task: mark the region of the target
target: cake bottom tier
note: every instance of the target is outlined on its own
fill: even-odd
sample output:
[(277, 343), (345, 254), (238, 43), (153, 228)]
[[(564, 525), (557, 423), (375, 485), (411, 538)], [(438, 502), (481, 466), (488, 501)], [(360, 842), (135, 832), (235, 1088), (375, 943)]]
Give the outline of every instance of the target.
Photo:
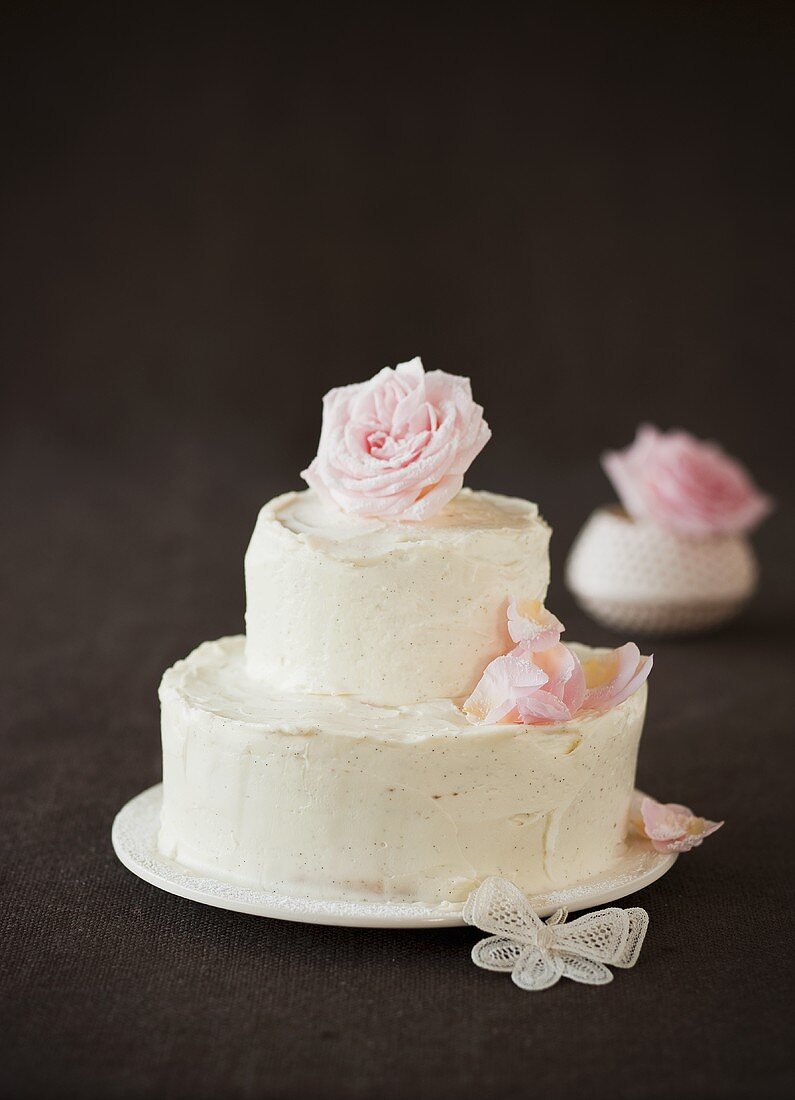
[(622, 855), (646, 699), (646, 685), (615, 709), (558, 726), (471, 726), (452, 699), (402, 707), (378, 707), (347, 696), (274, 695), (246, 675), (244, 637), (205, 643), (165, 673), (161, 686), (163, 761), (163, 805), (159, 850), (187, 867), (239, 883), (313, 897), (459, 903), (485, 876), (503, 875), (531, 894), (567, 886), (607, 869)]

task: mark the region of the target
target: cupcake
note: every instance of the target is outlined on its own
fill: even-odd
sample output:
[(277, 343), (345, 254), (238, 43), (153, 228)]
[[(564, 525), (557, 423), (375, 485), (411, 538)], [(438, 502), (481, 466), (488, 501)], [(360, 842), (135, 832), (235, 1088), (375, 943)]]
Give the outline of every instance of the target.
[(593, 618), (612, 628), (660, 635), (706, 630), (732, 618), (755, 591), (759, 570), (748, 535), (772, 509), (772, 501), (759, 490), (743, 466), (714, 443), (701, 441), (682, 431), (663, 432), (644, 424), (627, 450), (605, 453), (601, 462), (619, 497), (620, 506), (598, 508), (587, 521), (572, 547), (566, 569), (566, 583), (580, 604)]

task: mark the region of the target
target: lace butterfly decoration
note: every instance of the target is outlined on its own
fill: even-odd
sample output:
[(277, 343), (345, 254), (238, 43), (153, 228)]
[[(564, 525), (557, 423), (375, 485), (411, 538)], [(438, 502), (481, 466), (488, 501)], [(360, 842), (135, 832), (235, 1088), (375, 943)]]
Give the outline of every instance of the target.
[(468, 898), (463, 909), (464, 921), (493, 934), (475, 945), (471, 957), (478, 967), (495, 971), (510, 971), (514, 983), (522, 989), (537, 991), (552, 987), (562, 976), (584, 984), (602, 985), (612, 981), (613, 975), (607, 967), (631, 968), (637, 962), (649, 922), (648, 913), (642, 908), (608, 908), (587, 914), (566, 924), (567, 910), (559, 909), (544, 922), (540, 919), (519, 889), (506, 879), (492, 877), (485, 880)]

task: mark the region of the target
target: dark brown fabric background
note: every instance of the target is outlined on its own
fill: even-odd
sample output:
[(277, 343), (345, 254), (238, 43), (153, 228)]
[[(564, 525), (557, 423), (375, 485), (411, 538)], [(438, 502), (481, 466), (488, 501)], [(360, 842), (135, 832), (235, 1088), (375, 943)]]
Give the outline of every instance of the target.
[[(0, 953), (0, 1090), (8, 1097), (505, 1097), (781, 1097), (792, 1084), (791, 1065), (792, 749), (793, 522), (791, 497), (793, 10), (791, 4), (675, 3), (438, 7), (419, 16), (370, 5), (252, 15), (248, 6), (5, 4), (2, 19), (2, 343), (2, 707)], [(552, 602), (576, 639), (617, 643), (574, 608), (561, 583), (565, 554), (588, 511), (611, 495), (596, 459), (603, 447), (625, 444), (642, 418), (720, 438), (780, 502), (756, 540), (764, 574), (760, 596), (741, 621), (715, 636), (658, 644), (639, 784), (727, 822), (726, 828), (638, 898), (652, 918), (640, 965), (601, 990), (566, 983), (534, 997), (469, 963), (474, 931), (390, 932), (289, 925), (200, 907), (141, 884), (113, 858), (110, 821), (125, 801), (160, 778), (156, 688), (162, 669), (202, 640), (243, 628), (242, 554), (260, 504), (290, 486), (315, 450), (323, 391), (419, 353), (428, 366), (470, 375), (495, 433), (469, 483), (536, 498), (554, 527)]]

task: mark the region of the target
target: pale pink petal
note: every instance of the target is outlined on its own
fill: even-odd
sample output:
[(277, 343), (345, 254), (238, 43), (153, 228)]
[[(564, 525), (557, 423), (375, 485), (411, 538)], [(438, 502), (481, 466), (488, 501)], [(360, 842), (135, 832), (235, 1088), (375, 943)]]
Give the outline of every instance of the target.
[(301, 476), (307, 483), (323, 500), (327, 504), (333, 505), (334, 503), (326, 487), (326, 479), (319, 473), (320, 461), (317, 456), (307, 468), (301, 472)]
[(548, 678), (548, 682), (545, 686), (546, 691), (558, 697), (565, 706), (571, 716), (575, 715), (581, 707), (585, 693), (585, 679), (583, 670), (579, 659), (573, 651), (560, 643), (542, 652), (533, 652), (532, 657), (534, 663), (544, 671)]
[(406, 425), (416, 413), (420, 411), (426, 404), (426, 392), (421, 364), (419, 370), (419, 375), (413, 385), (395, 406), (392, 416), (392, 427), (398, 431)]
[[(398, 364), (393, 373), (405, 384), (405, 392), (409, 392), (410, 389), (422, 386), (427, 376), (422, 363), (421, 358), (417, 356), (409, 361)], [(391, 368), (383, 368), (383, 371), (389, 371)], [(444, 373), (442, 372), (432, 372), (435, 373)]]
[(546, 675), (528, 659), (514, 651), (492, 661), (487, 667), (474, 691), (465, 702), (462, 709), (471, 723), (493, 724), (503, 721), (516, 707), (519, 700), (546, 682)]
[(635, 692), (646, 680), (652, 668), (653, 656), (642, 656), (634, 643), (628, 643), (611, 652), (592, 656), (583, 663), (586, 689), (582, 709), (601, 712), (618, 705)]
[(539, 688), (518, 700), (516, 706), (519, 721), (523, 724), (530, 725), (567, 722), (572, 719), (572, 713), (563, 701), (556, 695), (546, 690)]
[(453, 499), (462, 488), (463, 480), (462, 476), (446, 476), (421, 495), (399, 515), (401, 520), (420, 521), (436, 515), (443, 507)]
[(688, 807), (677, 804), (661, 804), (646, 796), (641, 802), (640, 811), (645, 834), (651, 841), (654, 848), (662, 852), (686, 852), (701, 844), (705, 838), (719, 829), (725, 822), (714, 822), (695, 816)]
[[(405, 469), (394, 463), (378, 461), (367, 455), (369, 463), (377, 462), (377, 468), (371, 472), (361, 464), (353, 476), (338, 475), (333, 488), (339, 493), (353, 492), (367, 498), (406, 492), (419, 496), (422, 489), (433, 486), (445, 473), (449, 466), (454, 444), (452, 440), (437, 453), (428, 448), (412, 459)], [(411, 479), (407, 484), (408, 474)]]
[(585, 661), (584, 667), (586, 678), (586, 685), (589, 692), (621, 690), (633, 676), (640, 660), (640, 651), (635, 643), (627, 643), (613, 650), (594, 654)]
[(643, 425), (638, 431), (635, 442), (624, 451), (606, 452), (602, 457), (602, 466), (612, 483), (621, 503), (628, 514), (637, 519), (648, 518), (648, 510), (646, 498), (646, 487), (637, 472), (648, 462), (653, 451), (653, 445), (660, 433), (653, 426)]
[(667, 841), (680, 837), (684, 831), (682, 822), (692, 815), (688, 808), (675, 804), (662, 804), (646, 796), (642, 801), (640, 809), (646, 835), (651, 839), (659, 841)]
[(511, 597), (508, 606), (508, 632), (513, 641), (532, 651), (539, 651), (551, 648), (559, 643), (561, 634), (565, 629), (562, 623), (537, 600), (521, 600)]
[(586, 691), (586, 687), (584, 671), (580, 662), (576, 655), (572, 654), (576, 660), (570, 676), (564, 686), (563, 699), (573, 715), (579, 713), (582, 708)]

